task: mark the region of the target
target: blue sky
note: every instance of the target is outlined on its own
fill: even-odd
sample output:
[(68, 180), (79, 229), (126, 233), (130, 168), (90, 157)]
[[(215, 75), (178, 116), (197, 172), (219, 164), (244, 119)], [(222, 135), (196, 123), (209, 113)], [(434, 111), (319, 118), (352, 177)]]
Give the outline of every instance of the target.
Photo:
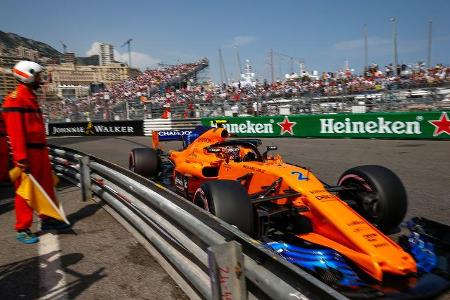
[[(450, 28), (448, 21), (450, 9), (450, 0), (423, 1), (407, 0), (385, 1), (264, 1), (236, 1), (232, 0), (222, 1), (144, 1), (86, 0), (68, 1), (2, 0), (1, 9), (0, 30), (17, 34), (47, 43), (62, 52), (59, 40), (64, 41), (70, 51), (75, 51), (78, 57), (93, 52), (94, 42), (110, 42), (117, 50), (116, 59), (127, 60), (126, 48), (118, 48), (127, 40), (132, 37), (133, 65), (143, 68), (154, 65), (159, 62), (173, 64), (179, 62), (187, 62), (204, 57), (210, 58), (210, 77), (215, 81), (220, 80), (218, 51), (221, 47), (228, 77), (236, 78), (238, 68), (236, 53), (237, 48), (242, 61), (249, 58), (259, 78), (270, 78), (269, 49), (294, 57), (303, 59), (308, 70), (333, 71), (344, 67), (344, 61), (348, 58), (351, 67), (358, 71), (363, 68), (364, 60), (363, 27), (367, 24), (369, 40), (369, 62), (375, 62), (382, 66), (392, 61), (392, 25), (389, 21), (392, 16), (397, 18), (399, 63), (413, 63), (419, 60), (425, 61), (427, 54), (428, 22), (433, 21), (433, 38), (432, 63), (449, 64)], [(288, 58), (275, 55), (274, 69), (277, 77), (291, 70)]]

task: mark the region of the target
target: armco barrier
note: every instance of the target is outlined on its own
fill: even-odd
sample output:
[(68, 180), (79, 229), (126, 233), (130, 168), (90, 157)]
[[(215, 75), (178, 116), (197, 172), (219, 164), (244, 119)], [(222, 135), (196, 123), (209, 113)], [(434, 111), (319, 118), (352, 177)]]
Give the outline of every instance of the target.
[(302, 115), (278, 116), (250, 117), (225, 117), (203, 118), (202, 124), (208, 126), (215, 126), (215, 120), (227, 120), (223, 126), (230, 132), (240, 137), (306, 137), (329, 138), (375, 138), (398, 139), (450, 139), (450, 122), (447, 111), (440, 112), (408, 112), (386, 113), (344, 114)]
[[(252, 239), (234, 227), (211, 215), (160, 185), (116, 165), (71, 149), (55, 146), (49, 147), (51, 161), (56, 174), (63, 177), (81, 187), (83, 198), (90, 198), (92, 193), (107, 204), (107, 208), (120, 223), (136, 237), (183, 289), (191, 299), (218, 299), (217, 289), (224, 283), (230, 284), (227, 288), (242, 292), (243, 285), (233, 287), (233, 281), (227, 281), (227, 274), (221, 274), (219, 279), (211, 270), (211, 266), (228, 262), (215, 261), (211, 264), (213, 257), (209, 254), (223, 255), (223, 250), (217, 252), (217, 248), (227, 247), (226, 241), (234, 241), (242, 245), (242, 252), (236, 258), (243, 254), (243, 265), (237, 269), (231, 267), (225, 269), (234, 271), (238, 277), (245, 276), (247, 290), (243, 291), (244, 295), (238, 299), (270, 298), (275, 299), (348, 299), (304, 271), (263, 247), (261, 243)], [(229, 294), (223, 290), (220, 298), (231, 299)]]

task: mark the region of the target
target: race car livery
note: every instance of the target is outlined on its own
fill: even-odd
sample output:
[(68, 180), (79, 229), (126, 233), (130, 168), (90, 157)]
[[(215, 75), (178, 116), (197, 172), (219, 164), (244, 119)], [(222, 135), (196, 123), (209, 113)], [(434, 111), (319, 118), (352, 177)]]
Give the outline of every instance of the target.
[[(434, 229), (439, 227), (440, 233), (450, 231), (444, 224), (431, 224), (429, 220), (417, 219), (409, 225), (412, 234), (396, 244), (387, 234), (398, 228), (407, 211), (407, 198), (405, 189), (400, 179), (390, 170), (382, 166), (368, 165), (351, 168), (342, 174), (337, 185), (326, 184), (314, 175), (309, 168), (285, 162), (279, 154), (273, 154), (277, 146), (268, 146), (263, 154), (259, 150), (261, 139), (230, 139), (227, 129), (218, 126), (217, 128), (199, 127), (194, 130), (181, 133), (153, 132), (153, 148), (138, 148), (131, 151), (129, 158), (130, 169), (141, 175), (163, 183), (190, 201), (264, 243), (267, 247), (287, 260), (310, 272), (323, 281), (342, 291), (364, 291), (365, 296), (375, 297), (391, 295), (402, 298), (412, 298), (430, 294), (430, 286), (433, 286), (433, 293), (440, 293), (449, 287), (449, 277), (448, 266), (440, 265), (436, 249), (441, 248), (441, 255), (448, 264), (447, 245), (435, 237)], [(160, 148), (160, 141), (183, 140), (183, 149), (164, 153)], [(428, 282), (428, 289), (424, 287), (424, 282)]]

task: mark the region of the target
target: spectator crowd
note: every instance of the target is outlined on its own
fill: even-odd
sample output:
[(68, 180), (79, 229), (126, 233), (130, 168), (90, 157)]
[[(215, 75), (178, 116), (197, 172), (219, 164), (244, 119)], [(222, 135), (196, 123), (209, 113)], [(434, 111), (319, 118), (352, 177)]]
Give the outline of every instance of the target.
[(158, 107), (163, 109), (175, 105), (185, 105), (190, 112), (195, 109), (195, 104), (202, 103), (219, 102), (228, 100), (232, 102), (266, 100), (273, 98), (314, 97), (325, 97), (395, 89), (437, 86), (450, 82), (450, 67), (439, 65), (429, 68), (420, 63), (413, 66), (400, 65), (395, 68), (391, 65), (387, 66), (383, 70), (376, 64), (369, 66), (363, 75), (356, 75), (350, 70), (340, 70), (336, 72), (324, 72), (320, 75), (304, 72), (300, 75), (295, 73), (287, 75), (285, 79), (269, 83), (267, 81), (239, 82), (215, 84), (210, 81), (199, 83), (188, 79), (209, 62), (205, 59), (195, 63), (165, 66), (152, 70), (147, 70), (136, 77), (111, 86), (105, 91), (68, 103), (64, 99), (57, 103), (47, 104), (45, 108), (51, 119), (57, 115), (66, 117), (76, 114), (80, 114), (88, 111), (99, 118), (109, 119), (110, 110), (127, 101), (137, 101), (143, 104), (151, 104), (153, 108)]
[(158, 91), (170, 84), (174, 84), (178, 83), (186, 77), (200, 69), (203, 66), (208, 64), (207, 58), (200, 61), (195, 63), (163, 66), (159, 68), (145, 71), (136, 77), (111, 86), (109, 92), (111, 98), (128, 99), (135, 97), (139, 97), (142, 95), (147, 95), (156, 91)]

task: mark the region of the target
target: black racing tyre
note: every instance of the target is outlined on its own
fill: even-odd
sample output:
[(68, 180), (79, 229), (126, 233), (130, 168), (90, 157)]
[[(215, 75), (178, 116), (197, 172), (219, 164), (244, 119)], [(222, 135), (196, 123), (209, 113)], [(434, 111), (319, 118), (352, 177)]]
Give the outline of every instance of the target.
[(194, 196), (194, 203), (198, 206), (206, 210), (228, 223), (235, 226), (242, 231), (252, 237), (255, 235), (255, 228), (254, 209), (246, 190), (239, 182), (232, 180), (216, 180), (205, 182), (199, 187)]
[(390, 170), (382, 166), (374, 165), (365, 165), (352, 168), (344, 172), (338, 181), (338, 185), (346, 187), (357, 187), (358, 191), (345, 191), (338, 194), (339, 197), (344, 200), (352, 200), (356, 203), (355, 210), (385, 233), (389, 233), (398, 228), (398, 226), (403, 220), (407, 211), (407, 196), (405, 188), (398, 176)]
[(161, 166), (161, 160), (156, 150), (149, 148), (136, 148), (131, 150), (129, 157), (129, 169), (134, 172), (142, 176), (147, 177), (155, 177), (159, 173)]

